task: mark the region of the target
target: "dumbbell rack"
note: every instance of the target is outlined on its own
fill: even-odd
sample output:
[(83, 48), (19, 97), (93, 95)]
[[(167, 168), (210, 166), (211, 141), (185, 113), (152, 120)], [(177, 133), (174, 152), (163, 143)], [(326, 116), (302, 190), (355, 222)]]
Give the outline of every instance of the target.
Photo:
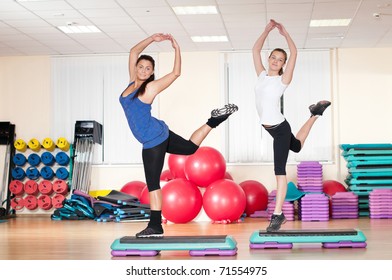
[(15, 152), (15, 150), (12, 144), (15, 138), (15, 125), (9, 122), (0, 122), (0, 134), (1, 158), (4, 158), (4, 162), (0, 162), (0, 197), (1, 201), (0, 208), (0, 219), (9, 218), (13, 216), (14, 212), (11, 208), (10, 198), (12, 194), (9, 192), (8, 185), (11, 180), (11, 171), (13, 167), (13, 164), (11, 159)]
[(21, 211), (25, 209), (32, 212), (47, 211), (53, 208), (61, 208), (63, 201), (69, 193), (69, 183), (72, 166), (72, 145), (64, 138), (60, 137), (55, 144), (51, 138), (46, 138), (40, 143), (38, 139), (33, 138), (26, 144), (25, 140), (19, 139), (15, 140), (14, 145), (16, 152), (12, 159), (14, 166), (11, 173), (12, 180), (9, 184), (9, 190), (12, 194), (11, 200), (11, 207), (16, 211)]

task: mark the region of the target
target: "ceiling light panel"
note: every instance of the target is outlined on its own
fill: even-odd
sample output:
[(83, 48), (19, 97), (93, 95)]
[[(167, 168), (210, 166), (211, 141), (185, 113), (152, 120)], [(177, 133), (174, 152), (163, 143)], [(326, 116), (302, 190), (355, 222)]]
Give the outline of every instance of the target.
[(177, 15), (199, 15), (214, 14), (218, 14), (218, 12), (216, 6), (175, 6), (177, 7), (172, 7), (174, 11)]
[(312, 27), (332, 27), (343, 26), (347, 26), (350, 24), (351, 20), (352, 19), (324, 19), (320, 20), (311, 20), (309, 26)]

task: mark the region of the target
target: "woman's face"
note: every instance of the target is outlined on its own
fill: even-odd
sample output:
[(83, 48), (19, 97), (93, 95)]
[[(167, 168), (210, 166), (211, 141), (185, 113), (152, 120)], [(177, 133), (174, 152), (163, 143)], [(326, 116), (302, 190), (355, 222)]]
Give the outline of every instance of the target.
[(272, 52), (269, 58), (269, 63), (270, 69), (277, 71), (279, 71), (284, 66), (286, 58), (283, 52), (275, 51), (273, 52)]
[(148, 79), (154, 72), (153, 66), (151, 62), (147, 60), (143, 59), (141, 60), (140, 60), (136, 66), (137, 72), (137, 78), (140, 80), (144, 81)]

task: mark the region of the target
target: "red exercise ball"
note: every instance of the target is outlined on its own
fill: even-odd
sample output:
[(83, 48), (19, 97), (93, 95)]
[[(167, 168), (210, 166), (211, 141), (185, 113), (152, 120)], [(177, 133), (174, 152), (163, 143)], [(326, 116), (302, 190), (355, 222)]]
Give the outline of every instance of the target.
[(141, 192), (141, 194), (139, 200), (141, 204), (150, 204), (149, 192), (147, 186), (145, 186)]
[(238, 184), (241, 186), (245, 193), (246, 199), (246, 205), (245, 212), (247, 216), (249, 216), (257, 211), (262, 211), (267, 209), (268, 203), (268, 191), (265, 186), (261, 183), (257, 181), (253, 180), (248, 180)]
[(226, 171), (224, 177), (224, 179), (234, 180), (230, 173)]
[(161, 181), (165, 181), (167, 182), (173, 179), (174, 179), (174, 177), (171, 172), (170, 170), (164, 170), (161, 174), (160, 179)]
[(225, 179), (221, 179), (212, 183), (205, 191), (203, 197), (203, 207), (208, 217), (213, 221), (228, 221), (233, 222), (238, 220), (244, 212), (246, 205), (246, 200), (245, 193), (241, 187), (232, 180)]
[(146, 183), (145, 183), (141, 181), (132, 181), (127, 183), (119, 190), (122, 192), (128, 194), (137, 198), (140, 199), (141, 193), (144, 188), (145, 186), (146, 188)]
[(168, 158), (168, 163), (169, 169), (174, 178), (180, 178), (187, 179), (185, 173), (184, 169), (185, 163), (188, 157), (187, 155), (184, 155), (170, 154)]
[(194, 183), (200, 187), (208, 187), (212, 183), (216, 181), (224, 178), (226, 171), (226, 163), (224, 158), (222, 154), (217, 150), (211, 147), (200, 147), (194, 154), (190, 155), (185, 163), (185, 172), (187, 179)]
[(330, 197), (334, 195), (337, 192), (346, 192), (347, 190), (344, 185), (337, 181), (333, 180), (325, 180), (327, 181), (323, 181), (323, 192), (330, 196)]
[(162, 190), (162, 215), (169, 221), (176, 223), (186, 223), (192, 221), (199, 213), (202, 207), (202, 202), (203, 200), (202, 195), (199, 189), (196, 185), (189, 181), (184, 179), (178, 178), (179, 179), (174, 179), (168, 182)]

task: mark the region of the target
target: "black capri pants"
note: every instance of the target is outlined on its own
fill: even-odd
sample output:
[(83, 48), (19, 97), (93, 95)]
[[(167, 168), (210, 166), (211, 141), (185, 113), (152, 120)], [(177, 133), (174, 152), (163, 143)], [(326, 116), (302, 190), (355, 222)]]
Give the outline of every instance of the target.
[(302, 147), (301, 143), (292, 133), (289, 123), (286, 120), (276, 126), (270, 127), (264, 127), (269, 134), (273, 137), (274, 164), (275, 175), (286, 175), (286, 166), (288, 155), (290, 150), (296, 153), (300, 151)]
[(164, 163), (166, 153), (185, 155), (190, 155), (196, 152), (199, 147), (190, 140), (186, 140), (180, 136), (169, 130), (169, 137), (162, 143), (154, 147), (147, 149), (142, 149), (142, 156), (147, 187), (150, 192), (160, 189), (160, 178)]

